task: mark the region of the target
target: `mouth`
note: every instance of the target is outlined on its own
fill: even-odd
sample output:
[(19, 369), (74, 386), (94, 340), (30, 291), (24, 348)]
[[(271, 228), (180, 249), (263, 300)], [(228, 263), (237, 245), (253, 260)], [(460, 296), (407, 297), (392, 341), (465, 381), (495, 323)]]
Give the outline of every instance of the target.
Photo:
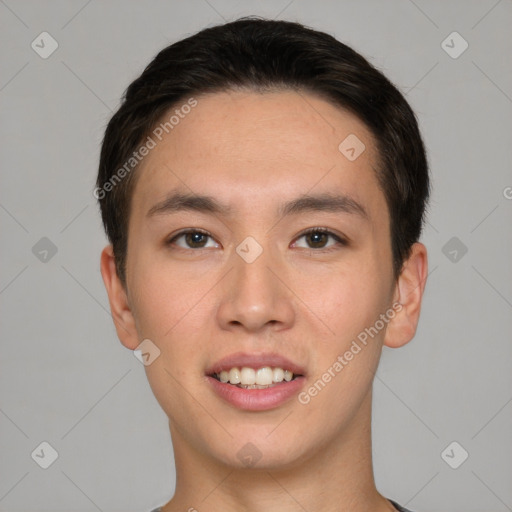
[(279, 354), (256, 354), (236, 353), (219, 361), (206, 370), (206, 377), (214, 393), (222, 399), (238, 409), (249, 411), (263, 411), (276, 408), (288, 402), (298, 393), (305, 383), (305, 369)]
[(219, 372), (213, 373), (209, 376), (225, 384), (229, 384), (236, 387), (244, 389), (266, 389), (277, 386), (284, 382), (290, 382), (302, 376), (301, 374), (294, 374), (291, 370), (278, 367), (265, 366), (258, 368), (246, 367), (238, 367), (234, 366), (228, 370), (223, 370)]

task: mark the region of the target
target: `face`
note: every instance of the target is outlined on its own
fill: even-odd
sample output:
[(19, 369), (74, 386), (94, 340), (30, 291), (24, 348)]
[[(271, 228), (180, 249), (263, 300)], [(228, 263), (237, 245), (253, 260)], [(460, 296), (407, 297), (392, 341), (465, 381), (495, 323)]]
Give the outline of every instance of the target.
[(366, 126), (356, 117), (311, 94), (289, 92), (258, 93), (237, 91), (197, 96), (197, 105), (159, 142), (142, 163), (133, 194), (127, 253), (127, 299), (137, 334), (124, 343), (132, 349), (145, 338), (157, 346), (161, 355), (145, 369), (153, 392), (169, 418), (174, 443), (228, 466), (245, 466), (250, 457), (260, 468), (292, 466), (339, 441), (361, 421), (361, 404), (368, 404), (373, 376), (377, 366), (388, 321), (396, 289), (393, 278), (388, 208), (375, 174), (376, 158), (374, 142)]

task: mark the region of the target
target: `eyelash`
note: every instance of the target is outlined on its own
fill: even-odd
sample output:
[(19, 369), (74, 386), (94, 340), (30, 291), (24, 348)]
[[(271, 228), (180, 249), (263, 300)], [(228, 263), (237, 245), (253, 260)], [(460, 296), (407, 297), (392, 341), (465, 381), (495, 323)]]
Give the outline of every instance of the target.
[[(315, 233), (320, 233), (328, 235), (336, 241), (338, 246), (342, 246), (344, 247), (349, 245), (347, 240), (334, 233), (327, 228), (319, 227), (310, 228), (298, 235), (296, 239), (297, 240), (310, 234)], [(197, 233), (213, 238), (210, 232), (199, 229), (188, 229), (178, 233), (166, 242), (166, 245), (172, 245), (176, 240), (185, 235)], [(329, 252), (340, 248), (335, 245), (327, 248), (308, 248), (309, 250), (317, 252)], [(196, 248), (186, 248), (180, 247), (178, 248), (186, 250), (188, 249), (192, 250), (209, 249), (204, 247)]]

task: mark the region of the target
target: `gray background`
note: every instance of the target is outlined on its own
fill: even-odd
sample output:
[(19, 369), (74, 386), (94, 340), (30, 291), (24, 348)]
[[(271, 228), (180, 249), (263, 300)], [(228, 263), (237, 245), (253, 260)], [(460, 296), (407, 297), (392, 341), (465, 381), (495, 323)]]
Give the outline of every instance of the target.
[[(245, 1), (213, 0), (133, 2), (0, 0), (1, 78), (1, 158), (0, 219), (2, 232), (0, 282), (1, 331), (0, 396), (0, 511), (146, 511), (169, 500), (174, 486), (172, 451), (166, 418), (150, 391), (141, 363), (117, 341), (99, 271), (99, 254), (105, 242), (92, 192), (103, 131), (125, 88), (162, 47), (206, 26), (250, 14), (296, 20), (329, 32), (361, 52), (400, 87), (417, 113), (429, 152), (434, 190), (423, 240), (429, 250), (430, 272), (419, 329), (414, 342), (399, 350), (385, 350), (375, 385), (374, 447), (376, 480), (380, 491), (416, 511), (490, 512), (512, 510), (512, 392), (510, 367), (512, 322), (511, 235), (512, 199), (511, 150), (512, 74), (510, 69), (512, 12), (511, 0), (453, 1)], [(440, 455), (455, 440), (470, 454), (468, 460), (453, 470)], [(45, 440), (58, 452), (58, 459), (47, 469), (42, 469), (30, 455)], [(60, 46), (44, 60), (30, 46), (42, 31), (48, 31)], [(457, 59), (450, 56), (441, 43), (456, 30), (470, 46)], [(447, 40), (452, 53), (461, 49), (462, 40)], [(449, 452), (451, 462), (461, 460), (461, 448)], [(58, 250), (46, 253), (48, 242), (46, 236)]]

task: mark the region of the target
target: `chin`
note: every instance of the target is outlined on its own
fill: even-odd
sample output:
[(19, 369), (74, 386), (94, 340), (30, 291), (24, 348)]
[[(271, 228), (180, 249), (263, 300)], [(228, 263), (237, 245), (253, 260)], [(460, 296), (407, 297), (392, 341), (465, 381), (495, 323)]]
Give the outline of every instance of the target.
[(252, 470), (271, 471), (288, 470), (300, 465), (315, 451), (312, 445), (309, 450), (303, 436), (297, 439), (289, 437), (278, 436), (274, 439), (270, 439), (265, 432), (254, 436), (241, 436), (230, 440), (228, 446), (219, 446), (217, 451), (210, 446), (210, 455), (224, 465), (241, 470), (245, 469)]

